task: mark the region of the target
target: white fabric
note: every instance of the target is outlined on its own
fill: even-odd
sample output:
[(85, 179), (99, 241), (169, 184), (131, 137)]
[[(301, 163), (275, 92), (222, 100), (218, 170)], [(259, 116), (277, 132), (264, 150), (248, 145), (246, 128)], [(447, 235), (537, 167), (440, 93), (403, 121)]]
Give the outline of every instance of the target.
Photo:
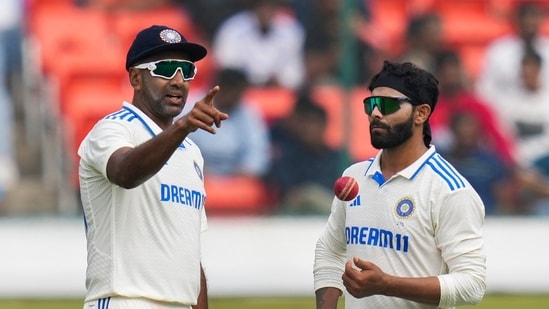
[[(517, 35), (510, 35), (497, 39), (487, 47), (483, 60), (483, 65), (476, 84), (476, 90), (479, 96), (486, 102), (493, 105), (495, 109), (499, 108), (499, 100), (505, 97), (508, 93), (521, 88), (522, 84), (520, 76), (520, 68), (525, 46), (522, 40)], [(543, 87), (549, 90), (549, 37), (538, 37), (534, 42), (534, 46), (536, 50), (541, 56), (544, 62), (541, 79), (544, 83)]]
[(284, 14), (278, 14), (275, 18), (268, 33), (264, 34), (260, 32), (257, 19), (251, 11), (244, 11), (234, 15), (221, 24), (213, 40), (213, 54), (218, 64), (223, 67), (239, 68), (246, 73), (250, 82), (255, 85), (263, 85), (273, 77), (283, 86), (296, 89), (302, 84), (304, 77), (304, 68), (303, 49), (305, 37), (305, 32), (299, 23), (292, 17)]
[[(535, 92), (529, 92), (522, 89), (513, 89), (507, 92), (506, 96), (500, 99), (498, 103), (500, 106), (497, 110), (500, 114), (501, 118), (512, 128), (515, 138), (518, 158), (520, 163), (525, 166), (531, 166), (535, 160), (540, 158), (549, 154), (549, 87)], [(530, 134), (521, 134), (520, 124), (526, 125), (539, 128), (539, 132)]]
[(80, 158), (80, 184), (88, 244), (88, 263), (86, 281), (87, 292), (86, 301), (117, 295), (128, 297), (140, 297), (160, 301), (191, 305), (196, 302), (200, 287), (200, 234), (207, 226), (204, 205), (205, 194), (202, 176), (203, 160), (199, 150), (189, 139), (185, 140), (159, 172), (141, 185), (133, 189), (125, 189), (108, 182), (106, 174), (107, 161), (113, 152), (122, 147), (134, 147), (145, 142), (162, 131), (157, 125), (136, 107), (124, 102), (123, 108), (99, 121), (82, 143), (78, 151)]
[(84, 304), (83, 309), (193, 309), (188, 305), (180, 305), (172, 303), (164, 303), (141, 298), (108, 297), (92, 301), (89, 301)]
[[(465, 179), (436, 152), (432, 145), (425, 154), (406, 169), (383, 182), (379, 163), (381, 151), (375, 158), (352, 165), (342, 174), (356, 178), (360, 187), (359, 195), (353, 201), (345, 202), (334, 199), (332, 210), (325, 229), (317, 243), (314, 268), (315, 290), (324, 287), (336, 287), (345, 292), (341, 279), (345, 260), (350, 260), (355, 256), (374, 263), (387, 273), (402, 277), (417, 277), (438, 276), (441, 287), (440, 307), (447, 308), (462, 304), (478, 302), (484, 294), (486, 273), (483, 239), (484, 208), (480, 198)], [(375, 296), (357, 299), (346, 292), (345, 299), (346, 308), (434, 308), (395, 297)]]

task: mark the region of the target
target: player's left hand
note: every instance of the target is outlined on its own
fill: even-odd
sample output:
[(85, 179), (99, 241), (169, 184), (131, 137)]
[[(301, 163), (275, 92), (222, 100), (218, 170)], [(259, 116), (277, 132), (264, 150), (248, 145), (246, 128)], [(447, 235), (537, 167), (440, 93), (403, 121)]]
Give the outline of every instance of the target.
[(355, 256), (352, 261), (348, 261), (345, 266), (344, 274), (342, 275), (343, 283), (349, 293), (356, 298), (361, 298), (379, 294), (383, 295), (387, 285), (387, 280), (389, 276), (373, 263), (362, 260)]

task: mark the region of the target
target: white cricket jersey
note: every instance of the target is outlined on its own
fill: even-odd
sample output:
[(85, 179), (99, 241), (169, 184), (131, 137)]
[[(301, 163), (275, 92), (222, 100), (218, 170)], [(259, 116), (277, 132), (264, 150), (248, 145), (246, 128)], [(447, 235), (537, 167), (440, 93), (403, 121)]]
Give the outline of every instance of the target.
[[(345, 292), (341, 277), (344, 270), (344, 263), (355, 256), (374, 263), (387, 273), (401, 277), (417, 277), (438, 276), (441, 287), (441, 307), (446, 308), (473, 301), (485, 293), (485, 256), (483, 246), (484, 207), (480, 198), (468, 182), (446, 161), (431, 146), (426, 153), (410, 166), (385, 181), (380, 169), (380, 152), (375, 158), (352, 165), (342, 174), (354, 177), (360, 185), (359, 194), (353, 201), (345, 202), (334, 199), (327, 225), (317, 244), (314, 270), (315, 290), (324, 287), (336, 287)], [(346, 308), (437, 308), (431, 306), (405, 300), (397, 297), (375, 296), (358, 299), (346, 293), (345, 298)]]
[(99, 121), (80, 145), (78, 152), (81, 159), (79, 173), (81, 196), (85, 218), (88, 255), (86, 281), (87, 292), (86, 301), (113, 296), (138, 297), (161, 301), (195, 305), (200, 289), (200, 236), (207, 226), (204, 207), (205, 193), (203, 179), (203, 159), (197, 146), (187, 137), (159, 172), (141, 185), (132, 189), (125, 189), (108, 181), (106, 173), (107, 161), (114, 151), (123, 147), (136, 147), (163, 131), (152, 120), (132, 104), (124, 102), (122, 109)]

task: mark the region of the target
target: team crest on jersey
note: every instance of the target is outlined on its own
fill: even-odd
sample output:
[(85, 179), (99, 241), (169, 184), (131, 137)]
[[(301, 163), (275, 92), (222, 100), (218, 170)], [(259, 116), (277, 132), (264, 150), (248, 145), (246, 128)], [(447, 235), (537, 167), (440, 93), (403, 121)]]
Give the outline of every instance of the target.
[(414, 213), (415, 207), (413, 199), (411, 198), (406, 197), (406, 198), (401, 199), (397, 204), (395, 209), (396, 215), (400, 218), (407, 218), (411, 216)]
[(197, 173), (198, 177), (202, 180), (203, 180), (203, 174), (201, 169), (200, 168), (200, 167), (196, 161), (193, 161), (194, 166), (195, 170)]
[(170, 29), (166, 29), (160, 32), (160, 37), (164, 42), (171, 43), (180, 43), (182, 39), (181, 35), (177, 32), (174, 30)]

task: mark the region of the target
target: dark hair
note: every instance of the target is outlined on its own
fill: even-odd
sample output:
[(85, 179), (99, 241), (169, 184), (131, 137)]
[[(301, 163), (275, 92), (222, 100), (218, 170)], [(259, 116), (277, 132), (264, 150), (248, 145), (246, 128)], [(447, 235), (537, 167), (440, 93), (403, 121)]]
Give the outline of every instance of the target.
[(458, 53), (452, 50), (443, 50), (436, 54), (435, 61), (435, 68), (437, 72), (443, 67), (450, 65), (457, 66), (461, 66), (461, 59)]
[(433, 74), (422, 69), (410, 62), (398, 63), (385, 60), (382, 70), (372, 77), (368, 90), (372, 91), (377, 80), (383, 73), (391, 75), (396, 78), (403, 79), (403, 83), (408, 92), (412, 92), (412, 96), (421, 101), (417, 103), (426, 103), (430, 105), (432, 110), (435, 108), (439, 94), (438, 81)]
[(248, 85), (248, 81), (247, 77), (243, 71), (239, 69), (231, 68), (223, 68), (217, 72), (216, 77), (216, 83), (223, 86), (236, 87), (245, 87)]
[[(386, 86), (399, 91), (409, 97), (414, 105), (427, 103), (431, 106), (431, 113), (434, 111), (439, 95), (438, 81), (435, 76), (427, 71), (422, 69), (410, 62), (398, 63), (385, 60), (382, 70), (372, 78), (368, 88), (370, 91), (379, 86)], [(424, 143), (428, 148), (432, 139), (430, 126), (427, 120), (423, 128), (424, 138)]]
[(421, 34), (424, 30), (426, 26), (433, 22), (440, 23), (440, 18), (437, 14), (433, 13), (429, 13), (421, 15), (415, 16), (410, 19), (406, 31), (406, 39), (412, 39), (416, 37)]
[(517, 19), (521, 19), (530, 15), (540, 15), (542, 11), (541, 7), (537, 2), (533, 1), (524, 1), (518, 3), (515, 10)]
[(324, 121), (328, 120), (327, 119), (327, 113), (325, 109), (313, 100), (309, 95), (305, 94), (300, 94), (295, 104), (294, 109), (294, 114), (301, 115), (313, 115), (318, 117)]

